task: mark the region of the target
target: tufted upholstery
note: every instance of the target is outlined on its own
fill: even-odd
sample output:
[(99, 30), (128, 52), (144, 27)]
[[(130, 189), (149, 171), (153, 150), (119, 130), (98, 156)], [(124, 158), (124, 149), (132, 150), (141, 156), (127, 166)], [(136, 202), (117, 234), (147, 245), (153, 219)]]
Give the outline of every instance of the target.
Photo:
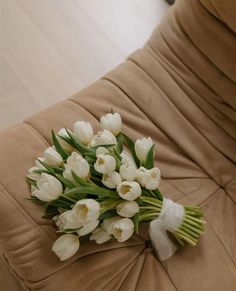
[[(236, 125), (236, 42), (235, 31), (236, 23), (232, 11), (236, 9), (236, 5), (233, 0), (222, 1), (214, 0), (179, 0), (171, 9), (145, 46), (131, 55), (128, 60), (94, 84), (68, 99), (32, 117), (0, 134), (0, 245), (5, 261), (26, 290), (67, 290), (71, 291), (80, 290), (165, 291), (179, 290), (184, 291), (231, 291), (236, 290)], [(55, 231), (50, 222), (41, 218), (43, 210), (26, 200), (29, 195), (29, 189), (25, 181), (25, 173), (32, 165), (35, 157), (40, 156), (50, 142), (50, 129), (70, 128), (76, 120), (89, 120), (98, 128), (98, 118), (112, 107), (123, 116), (124, 131), (134, 138), (142, 136), (152, 136), (157, 145), (157, 155), (156, 160), (162, 172), (163, 178), (161, 189), (166, 196), (185, 204), (200, 204), (205, 212), (205, 217), (208, 223), (205, 233), (197, 247), (188, 247), (181, 249), (171, 258), (163, 262), (157, 260), (148, 242), (147, 227), (143, 226), (140, 236), (133, 236), (129, 241), (122, 243), (111, 242), (100, 246), (92, 242), (83, 243), (78, 254), (62, 264), (51, 251), (51, 246), (56, 237)]]

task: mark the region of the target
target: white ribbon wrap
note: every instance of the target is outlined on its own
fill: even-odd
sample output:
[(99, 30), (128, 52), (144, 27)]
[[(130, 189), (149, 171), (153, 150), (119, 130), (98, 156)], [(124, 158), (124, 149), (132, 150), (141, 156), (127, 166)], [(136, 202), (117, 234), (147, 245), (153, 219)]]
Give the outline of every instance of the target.
[(165, 260), (172, 256), (175, 252), (177, 248), (167, 235), (167, 231), (174, 232), (178, 229), (182, 222), (184, 217), (184, 207), (181, 205), (176, 203), (169, 199), (164, 198), (162, 208), (159, 217), (150, 222), (149, 233), (152, 243), (152, 244), (158, 255), (161, 260)]

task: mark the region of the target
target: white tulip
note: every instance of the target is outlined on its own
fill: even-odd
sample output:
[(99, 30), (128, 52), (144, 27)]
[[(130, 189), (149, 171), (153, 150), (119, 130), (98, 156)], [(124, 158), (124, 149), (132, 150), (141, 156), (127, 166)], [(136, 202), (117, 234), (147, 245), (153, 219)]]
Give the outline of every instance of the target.
[(115, 158), (110, 155), (106, 155), (100, 154), (102, 155), (98, 155), (97, 159), (94, 165), (95, 170), (100, 173), (103, 174), (108, 174), (112, 172), (116, 169), (116, 162)]
[(132, 220), (128, 218), (123, 218), (114, 222), (114, 223), (112, 226), (112, 233), (114, 236), (119, 242), (123, 242), (129, 239), (132, 235), (134, 231), (134, 224)]
[(92, 221), (97, 220), (100, 214), (100, 205), (96, 200), (92, 199), (80, 199), (75, 205), (72, 210), (78, 218), (80, 222), (84, 225)]
[(119, 203), (116, 208), (118, 214), (123, 217), (132, 217), (137, 213), (139, 212), (139, 206), (137, 202), (135, 201), (125, 201), (120, 203)]
[(123, 180), (131, 181), (135, 180), (136, 176), (137, 167), (136, 166), (134, 162), (130, 159), (123, 159), (120, 167), (119, 172)]
[(77, 152), (73, 152), (67, 159), (67, 163), (65, 165), (65, 169), (63, 173), (63, 176), (71, 181), (74, 181), (71, 171), (73, 170), (80, 178), (85, 179), (89, 176), (90, 171), (90, 167), (88, 162), (78, 153)]
[(107, 130), (101, 130), (103, 131), (99, 131), (96, 135), (95, 134), (91, 142), (91, 146), (95, 146), (104, 145), (116, 145), (117, 143), (116, 137), (110, 132)]
[(44, 173), (42, 173), (40, 178), (37, 182), (37, 189), (34, 190), (33, 195), (34, 196), (43, 201), (48, 202), (57, 199), (63, 192), (63, 188), (61, 182), (54, 177), (54, 176)]
[(113, 113), (115, 114), (109, 113), (103, 116), (102, 116), (100, 120), (101, 128), (109, 131), (115, 135), (115, 136), (121, 132), (122, 124), (122, 122), (121, 117), (119, 113)]
[(59, 216), (56, 222), (56, 224), (59, 228), (60, 230), (67, 229), (77, 229), (81, 227), (82, 225), (79, 219), (72, 210), (67, 210)]
[(114, 189), (122, 182), (122, 179), (119, 173), (115, 171), (112, 172), (108, 174), (104, 174), (102, 178), (102, 182), (107, 188)]
[(27, 175), (28, 178), (32, 180), (37, 181), (40, 179), (41, 175), (41, 174), (35, 172), (35, 170), (39, 170), (39, 168), (37, 167), (33, 167), (29, 169)]
[(57, 138), (60, 144), (63, 148), (65, 150), (69, 152), (72, 152), (73, 151), (73, 147), (63, 139), (60, 137), (69, 138), (69, 136), (65, 128), (61, 128), (57, 133)]
[(132, 201), (138, 198), (141, 194), (141, 189), (140, 185), (136, 182), (130, 181), (125, 181), (121, 183), (120, 183), (117, 188), (117, 191), (120, 197), (126, 200)]
[(95, 240), (97, 244), (101, 244), (106, 242), (110, 240), (111, 239), (111, 235), (104, 229), (101, 227), (99, 227), (93, 231), (91, 236), (90, 236), (89, 240)]
[(149, 190), (154, 190), (158, 188), (160, 183), (161, 177), (161, 173), (159, 168), (155, 167), (149, 170), (144, 168), (145, 167), (140, 167), (137, 171), (137, 181), (144, 187)]
[(153, 142), (151, 138), (149, 137), (147, 138), (137, 139), (135, 143), (135, 150), (136, 154), (140, 161), (146, 161), (146, 159), (147, 155), (153, 144)]
[(122, 159), (122, 162), (126, 160), (133, 160), (133, 158), (131, 154), (128, 150), (124, 149), (123, 149), (120, 155)]
[(73, 128), (73, 132), (74, 134), (79, 140), (82, 144), (87, 145), (92, 141), (93, 137), (93, 129), (90, 123), (88, 122), (82, 121), (78, 121), (74, 123)]
[(99, 223), (99, 220), (95, 220), (93, 221), (92, 221), (86, 224), (81, 228), (78, 230), (77, 231), (78, 235), (80, 236), (84, 236), (90, 233), (96, 229)]
[(100, 155), (105, 155), (110, 153), (108, 149), (104, 147), (98, 147), (96, 150), (96, 157), (98, 157)]
[(61, 236), (53, 243), (52, 250), (58, 256), (61, 261), (67, 260), (68, 259), (74, 255), (79, 249), (80, 245), (79, 237), (77, 235), (71, 234), (65, 234)]
[(63, 161), (63, 160), (59, 153), (52, 147), (48, 147), (44, 152), (44, 157), (45, 163), (51, 166), (56, 167), (61, 165)]
[(112, 229), (114, 222), (118, 220), (119, 219), (121, 218), (118, 216), (114, 216), (116, 217), (113, 217), (103, 220), (103, 222), (102, 226), (106, 232), (107, 231), (110, 234), (112, 234)]

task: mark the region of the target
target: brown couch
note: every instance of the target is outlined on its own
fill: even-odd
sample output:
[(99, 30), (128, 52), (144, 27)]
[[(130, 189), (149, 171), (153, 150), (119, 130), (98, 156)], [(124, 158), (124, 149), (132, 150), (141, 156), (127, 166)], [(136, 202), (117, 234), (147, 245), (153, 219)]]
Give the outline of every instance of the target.
[[(0, 245), (5, 263), (4, 272), (9, 268), (25, 290), (68, 291), (82, 290), (161, 291), (232, 291), (236, 290), (236, 87), (236, 20), (235, 15), (236, 5), (234, 0), (179, 0), (171, 9), (145, 46), (131, 55), (128, 60), (94, 84), (69, 99), (54, 106), (1, 133), (0, 142)], [(152, 136), (157, 145), (157, 155), (156, 160), (162, 172), (163, 178), (161, 185), (162, 192), (176, 201), (187, 204), (200, 204), (204, 210), (207, 228), (197, 247), (180, 248), (174, 256), (162, 263), (155, 257), (148, 241), (147, 231), (145, 225), (140, 236), (135, 236), (124, 244), (115, 242), (98, 245), (92, 242), (83, 243), (78, 254), (62, 264), (51, 250), (52, 244), (56, 237), (55, 230), (50, 222), (42, 218), (42, 209), (26, 200), (30, 193), (25, 178), (26, 170), (32, 166), (35, 157), (40, 156), (50, 142), (50, 128), (70, 127), (77, 120), (89, 120), (98, 127), (98, 117), (109, 111), (111, 106), (121, 114), (125, 125), (124, 131), (134, 138), (142, 136)], [(4, 291), (18, 290), (13, 281), (1, 282), (0, 289)]]

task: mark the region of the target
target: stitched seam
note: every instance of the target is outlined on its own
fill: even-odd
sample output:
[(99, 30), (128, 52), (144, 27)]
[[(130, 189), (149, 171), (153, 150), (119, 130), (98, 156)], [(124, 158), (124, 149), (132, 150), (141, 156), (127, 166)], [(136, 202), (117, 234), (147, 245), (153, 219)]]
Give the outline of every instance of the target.
[[(212, 118), (211, 116), (207, 115), (207, 112), (203, 111), (201, 107), (200, 108), (198, 104), (192, 97), (191, 99), (191, 95), (187, 94), (185, 89), (180, 80), (184, 81), (185, 86), (192, 90), (194, 93), (202, 98), (202, 100), (214, 109), (219, 114), (231, 121), (228, 117), (228, 116), (221, 112), (219, 112), (217, 107), (212, 103), (207, 103), (206, 97), (198, 92), (186, 82), (185, 81), (180, 75), (175, 66), (174, 66), (158, 52), (154, 52), (150, 44), (148, 44), (147, 51), (157, 62), (160, 62), (165, 70), (178, 85), (182, 90), (202, 113), (212, 122), (218, 126), (221, 130), (225, 132), (225, 129), (213, 119)], [(203, 80), (193, 71), (188, 67), (183, 62), (175, 53), (164, 36), (160, 33), (160, 35), (170, 51), (173, 53), (180, 63), (192, 73), (194, 78), (198, 80), (203, 83), (206, 87), (218, 97), (221, 98), (219, 94), (215, 91)], [(228, 135), (235, 141), (235, 137), (230, 134)], [(172, 70), (175, 74), (174, 74), (170, 71)], [(168, 68), (171, 67), (171, 70)]]
[[(121, 289), (127, 279), (127, 278), (130, 274), (131, 273), (127, 272), (126, 276), (123, 277), (123, 279), (118, 288), (118, 291), (121, 290), (123, 289)], [(137, 259), (135, 263), (133, 260), (132, 264), (131, 271), (132, 269), (137, 261)], [(131, 265), (130, 263), (129, 267)]]
[(79, 103), (77, 102), (73, 99), (67, 99), (67, 101), (71, 102), (76, 105), (80, 107), (90, 114), (92, 116), (98, 121), (100, 120), (90, 111)]
[(48, 147), (50, 144), (50, 143), (40, 132), (27, 121), (23, 121), (22, 124), (27, 127), (42, 141), (44, 145)]
[[(14, 205), (14, 209), (15, 207), (17, 209), (19, 213), (21, 213), (24, 218), (29, 222), (32, 228), (35, 228), (35, 226), (42, 230), (42, 231), (48, 238), (52, 238), (41, 226), (41, 225), (37, 223), (31, 215), (23, 208), (21, 206), (18, 202), (9, 192), (0, 182), (0, 186), (2, 189), (3, 191), (2, 191), (0, 192), (10, 203)], [(6, 194), (5, 196), (3, 193), (3, 192), (4, 191)]]
[[(208, 56), (204, 54), (205, 53), (201, 50), (200, 50), (199, 46), (197, 46), (191, 37), (188, 33), (184, 28), (182, 24), (178, 14), (174, 14), (175, 18), (176, 21), (179, 26), (179, 27), (181, 31), (192, 44), (195, 48), (196, 47), (200, 54), (206, 58), (213, 67), (217, 69), (216, 70), (220, 72), (234, 83), (236, 82), (229, 76), (219, 69), (216, 64), (214, 64)], [(229, 30), (229, 31), (233, 33), (233, 35), (234, 37), (234, 33), (233, 32)], [(193, 12), (196, 13), (196, 11)], [(194, 9), (193, 6), (192, 8)], [(196, 17), (196, 14), (195, 15)]]
[(103, 288), (108, 285), (111, 281), (117, 277), (128, 267), (134, 262), (137, 258), (145, 249), (145, 245), (144, 245), (142, 250), (139, 252), (138, 253), (131, 261), (131, 262), (124, 267), (119, 271), (118, 272), (115, 276), (114, 276), (107, 282), (102, 286), (100, 290), (104, 290)]
[(14, 277), (15, 278), (20, 282), (21, 286), (25, 291), (26, 289), (26, 287), (28, 291), (29, 291), (33, 290), (29, 287), (28, 287), (26, 282), (15, 270), (10, 263), (6, 255), (4, 254), (3, 253), (2, 257), (4, 261), (9, 269), (9, 270)]
[(68, 267), (76, 263), (78, 260), (83, 259), (89, 256), (100, 253), (105, 252), (116, 249), (118, 249), (126, 247), (131, 247), (136, 246), (143, 245), (143, 243), (136, 243), (138, 244), (134, 244), (127, 246), (128, 245), (123, 246), (119, 246), (115, 248), (102, 250), (99, 250), (95, 252), (90, 253), (80, 257), (79, 256), (75, 256), (74, 260), (70, 263), (65, 265), (61, 268), (50, 274), (49, 275), (42, 278), (38, 280), (34, 281), (27, 280), (27, 282), (34, 283), (38, 283), (56, 275), (61, 272)]
[[(175, 81), (179, 86), (186, 94), (195, 105), (195, 106), (199, 108), (202, 113), (209, 119), (214, 123), (215, 123), (214, 119), (210, 116), (206, 114), (208, 113), (204, 111), (203, 112), (201, 106), (200, 108), (197, 101), (190, 97), (192, 97), (193, 96), (187, 94), (185, 89), (181, 82), (181, 81), (184, 82), (185, 86), (192, 90), (196, 95), (200, 96), (201, 99), (211, 107), (215, 110), (217, 111), (217, 113), (231, 121), (232, 120), (228, 118), (228, 116), (223, 113), (218, 111), (218, 108), (213, 104), (215, 103), (207, 103), (206, 97), (198, 92), (195, 88), (191, 87), (181, 76), (175, 66), (174, 66), (158, 52), (155, 53), (149, 43), (147, 46), (147, 52), (151, 55), (149, 56), (153, 57), (156, 62), (160, 62), (161, 65), (162, 63), (163, 68)], [(163, 35), (163, 39), (166, 43), (171, 52), (173, 53), (178, 60), (178, 62), (186, 68), (188, 69), (195, 79), (197, 79), (205, 85), (208, 89), (210, 91), (216, 95), (217, 97), (221, 98), (217, 92), (216, 92), (211, 88), (203, 81), (199, 78), (197, 74), (188, 68), (174, 52), (170, 46), (168, 44)], [(225, 131), (223, 127), (221, 126), (222, 125), (217, 123), (217, 125), (221, 130)], [(230, 137), (235, 140), (235, 139), (231, 134)], [(172, 70), (175, 74), (175, 75), (170, 71)], [(169, 70), (169, 67), (171, 67), (171, 70)]]
[(212, 230), (216, 236), (222, 246), (225, 251), (225, 252), (229, 259), (232, 263), (232, 264), (235, 269), (236, 272), (236, 265), (233, 260), (231, 256), (230, 255), (230, 254), (226, 248), (226, 247), (223, 242), (221, 238), (217, 233), (211, 223), (208, 221), (208, 224), (209, 226)]
[(137, 289), (138, 283), (139, 283), (142, 271), (146, 260), (147, 254), (145, 254), (145, 256), (143, 260), (142, 264), (138, 277), (137, 282), (135, 288), (136, 291)]
[[(170, 102), (173, 104), (176, 109), (190, 126), (205, 140), (216, 150), (220, 152), (221, 152), (222, 155), (228, 158), (222, 151), (222, 150), (216, 147), (208, 138), (208, 137), (195, 126), (191, 123), (187, 117), (183, 112), (180, 107), (176, 105), (170, 97), (165, 93), (165, 94)], [(144, 70), (140, 64), (133, 60), (131, 60), (134, 64), (152, 80), (154, 84), (158, 84), (155, 81), (148, 72)], [(175, 79), (171, 76), (179, 86), (182, 90), (184, 92), (185, 92), (183, 89)], [(193, 103), (195, 106), (195, 102), (193, 102), (191, 98), (189, 98), (187, 94), (186, 95)], [(202, 112), (203, 112), (197, 105), (196, 107)], [(158, 88), (163, 89), (158, 86)], [(209, 119), (212, 121), (210, 118)]]

